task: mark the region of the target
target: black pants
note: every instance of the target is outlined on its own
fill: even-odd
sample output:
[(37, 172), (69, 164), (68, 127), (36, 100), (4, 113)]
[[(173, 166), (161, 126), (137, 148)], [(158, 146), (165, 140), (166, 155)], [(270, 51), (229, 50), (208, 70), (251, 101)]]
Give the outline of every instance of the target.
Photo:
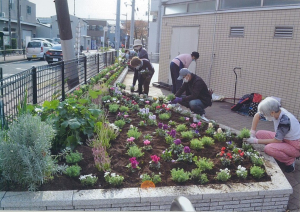
[(177, 79), (179, 76), (180, 67), (176, 64), (173, 62), (171, 62), (170, 65), (170, 69), (172, 81), (172, 93), (175, 94), (179, 90), (183, 83), (183, 80), (177, 80)]
[[(147, 94), (148, 96), (149, 92), (149, 86), (153, 75), (149, 74), (146, 76), (142, 74), (139, 71), (138, 76), (138, 90), (139, 94)], [(143, 92), (143, 88), (144, 86), (144, 90)]]

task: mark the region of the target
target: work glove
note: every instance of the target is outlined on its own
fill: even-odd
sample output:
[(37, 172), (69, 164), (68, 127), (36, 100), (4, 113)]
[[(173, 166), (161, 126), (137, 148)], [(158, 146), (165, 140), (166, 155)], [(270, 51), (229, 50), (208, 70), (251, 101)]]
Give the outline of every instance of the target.
[(256, 138), (256, 131), (251, 129), (250, 132), (250, 137)]
[(248, 143), (251, 144), (257, 144), (258, 143), (258, 139), (256, 138), (251, 137), (249, 138), (244, 138), (243, 141)]
[(171, 100), (171, 104), (176, 104), (182, 101), (182, 98), (176, 97), (172, 102)]

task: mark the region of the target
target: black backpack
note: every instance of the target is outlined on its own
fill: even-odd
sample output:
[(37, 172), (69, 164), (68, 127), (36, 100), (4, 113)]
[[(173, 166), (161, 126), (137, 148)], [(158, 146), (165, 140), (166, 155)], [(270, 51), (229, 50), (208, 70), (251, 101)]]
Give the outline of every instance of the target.
[(244, 106), (242, 105), (247, 105), (251, 104), (253, 99), (254, 93), (250, 93), (252, 94), (247, 94), (242, 97), (239, 102), (231, 107), (231, 110), (234, 111), (238, 111)]

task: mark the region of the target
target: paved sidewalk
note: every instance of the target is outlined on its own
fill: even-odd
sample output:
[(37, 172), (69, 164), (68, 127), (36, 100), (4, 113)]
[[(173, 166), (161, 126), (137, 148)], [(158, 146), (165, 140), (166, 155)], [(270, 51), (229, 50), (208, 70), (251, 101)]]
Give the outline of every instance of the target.
[(25, 56), (23, 55), (19, 55), (15, 54), (17, 55), (6, 55), (5, 57), (5, 61), (4, 58), (1, 54), (0, 59), (0, 64), (3, 63), (7, 63), (17, 61), (27, 60), (26, 55)]
[[(244, 116), (231, 111), (230, 108), (233, 104), (226, 102), (213, 102), (212, 106), (206, 109), (206, 117), (209, 119), (214, 120), (220, 124), (227, 126), (232, 129), (239, 131), (245, 127), (249, 129), (251, 128), (252, 121), (252, 117)], [(293, 188), (293, 193), (290, 197), (289, 201), (288, 208), (291, 212), (296, 212), (300, 211), (300, 162), (298, 159), (296, 162), (296, 171), (292, 173), (284, 173)], [(155, 69), (155, 73), (151, 81), (150, 87), (149, 96), (153, 96), (157, 97), (163, 95), (167, 95), (171, 93), (170, 91), (163, 89), (157, 88), (152, 85), (153, 82), (158, 82), (158, 72), (159, 68), (158, 64), (153, 64)], [(257, 130), (261, 129), (274, 131), (273, 123), (266, 121), (260, 121), (258, 125)], [(129, 71), (123, 82), (126, 86), (126, 90), (130, 91), (130, 86), (132, 85), (133, 75), (134, 75), (132, 71)], [(137, 89), (137, 84), (134, 88)]]

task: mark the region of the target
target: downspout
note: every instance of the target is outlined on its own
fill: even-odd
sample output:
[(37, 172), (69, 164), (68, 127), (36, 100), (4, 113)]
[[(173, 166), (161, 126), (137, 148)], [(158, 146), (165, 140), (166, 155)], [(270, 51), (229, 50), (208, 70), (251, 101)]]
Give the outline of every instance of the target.
[(162, 19), (161, 12), (162, 8), (161, 10), (162, 5), (161, 0), (159, 1), (158, 14), (158, 18), (159, 22), (158, 20), (157, 33), (157, 41), (156, 52), (159, 53), (160, 42), (161, 36), (160, 38), (161, 34), (161, 25)]
[(214, 61), (215, 55), (214, 50), (215, 52), (215, 41), (216, 29), (217, 17), (217, 13), (219, 6), (219, 1), (221, 0), (217, 0), (216, 3), (217, 3), (215, 13), (215, 21), (214, 25), (213, 40), (212, 48), (211, 61), (208, 77), (208, 86), (210, 89), (211, 80), (211, 76), (212, 68)]

